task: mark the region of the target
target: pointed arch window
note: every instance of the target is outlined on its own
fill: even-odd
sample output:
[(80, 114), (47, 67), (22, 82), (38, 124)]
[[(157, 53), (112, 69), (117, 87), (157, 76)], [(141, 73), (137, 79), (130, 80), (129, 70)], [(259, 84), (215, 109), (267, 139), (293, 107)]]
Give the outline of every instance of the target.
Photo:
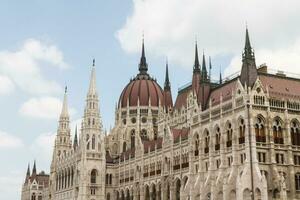
[(291, 124), (291, 131), (290, 129), (291, 135), (291, 139), (292, 145), (300, 146), (300, 138), (299, 123), (295, 120), (293, 120)]
[(260, 142), (265, 143), (266, 141), (265, 129), (264, 122), (262, 119), (263, 118), (258, 117), (256, 120), (255, 126), (256, 142)]
[(205, 139), (204, 143), (205, 141), (205, 146), (204, 151), (205, 153), (209, 153), (209, 146), (210, 140), (209, 131), (206, 130), (205, 133)]
[(127, 146), (126, 142), (123, 142), (123, 152), (125, 152), (127, 148)]
[(220, 128), (218, 127), (216, 128), (215, 143), (215, 149), (216, 151), (220, 150), (220, 141), (221, 137)]
[(245, 123), (244, 119), (240, 119), (239, 122), (239, 144), (244, 144), (245, 142)]
[(87, 150), (91, 149), (90, 148), (89, 135), (87, 133), (86, 138), (87, 146)]
[(284, 140), (283, 136), (282, 125), (281, 121), (279, 119), (275, 119), (273, 123), (273, 133), (274, 143), (277, 144), (284, 144)]
[(93, 135), (92, 138), (92, 148), (94, 151), (95, 147), (95, 135)]
[(194, 152), (195, 156), (198, 156), (199, 154), (199, 135), (200, 134), (196, 133), (195, 140), (195, 151)]
[(300, 189), (300, 173), (296, 173), (295, 176), (295, 188), (298, 192)]
[(226, 139), (227, 137), (226, 145), (227, 147), (231, 147), (232, 145), (232, 137), (233, 131), (231, 123), (229, 123), (231, 122), (227, 123), (226, 132)]
[(142, 140), (148, 140), (147, 131), (148, 130), (142, 129), (141, 131), (141, 135), (140, 135)]
[(135, 130), (133, 130), (135, 129), (131, 130), (131, 148), (134, 148), (135, 146)]
[(96, 184), (97, 180), (96, 181), (97, 177), (97, 170), (95, 169), (94, 168), (91, 172), (90, 180), (91, 184)]

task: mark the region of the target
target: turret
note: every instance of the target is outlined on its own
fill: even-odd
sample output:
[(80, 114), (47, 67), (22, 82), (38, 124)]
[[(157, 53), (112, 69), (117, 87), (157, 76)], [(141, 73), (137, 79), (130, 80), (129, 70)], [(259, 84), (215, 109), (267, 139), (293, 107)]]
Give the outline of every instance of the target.
[(202, 68), (202, 76), (201, 80), (204, 84), (205, 83), (208, 81), (208, 75), (206, 66), (206, 62), (204, 53), (203, 53)]
[(251, 46), (249, 37), (248, 28), (246, 28), (246, 32), (245, 43), (244, 51), (242, 57), (242, 61), (243, 61), (241, 73), (240, 78), (242, 85), (246, 85), (245, 84), (250, 87), (252, 87), (254, 84), (257, 78), (257, 74), (258, 76), (256, 65), (254, 52)]

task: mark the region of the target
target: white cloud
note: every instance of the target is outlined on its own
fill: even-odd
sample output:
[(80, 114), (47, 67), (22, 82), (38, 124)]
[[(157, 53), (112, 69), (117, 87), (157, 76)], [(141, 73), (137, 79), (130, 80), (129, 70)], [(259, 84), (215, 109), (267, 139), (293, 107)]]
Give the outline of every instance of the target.
[[(41, 97), (39, 98), (32, 98), (26, 101), (21, 107), (19, 111), (19, 113), (23, 115), (24, 116), (35, 118), (54, 119), (58, 119), (59, 116), (61, 112), (62, 106), (62, 102), (60, 99), (53, 97)], [(69, 112), (71, 116), (75, 114), (76, 110), (73, 108), (69, 108)]]
[(7, 148), (5, 149), (10, 148), (8, 149), (13, 148), (18, 148), (23, 146), (23, 144), (22, 140), (18, 137), (8, 133), (1, 131), (0, 132), (0, 149), (3, 148)]
[[(200, 50), (205, 49), (206, 54), (216, 57), (219, 55), (235, 55), (239, 56), (239, 68), (241, 61), (241, 54), (244, 42), (245, 24), (247, 22), (250, 30), (251, 40), (256, 52), (265, 49), (270, 52), (274, 51), (278, 49), (282, 49), (281, 55), (288, 55), (289, 48), (297, 39), (300, 34), (300, 27), (295, 25), (300, 17), (300, 1), (292, 0), (283, 4), (281, 0), (267, 0), (263, 1), (257, 0), (229, 0), (225, 1), (221, 0), (212, 0), (208, 1), (200, 0), (191, 0), (187, 1), (177, 0), (133, 0), (133, 13), (128, 17), (126, 22), (121, 29), (116, 33), (123, 49), (129, 53), (135, 53), (140, 51), (141, 35), (144, 30), (147, 51), (156, 56), (167, 56), (170, 60), (186, 67), (191, 67), (193, 60), (193, 45), (196, 35)], [(267, 54), (269, 57), (262, 60), (276, 60), (275, 55), (271, 54)], [(299, 64), (299, 58), (289, 57), (295, 59)]]
[(11, 93), (14, 89), (14, 85), (12, 81), (8, 77), (4, 76), (1, 76), (0, 74), (0, 95), (6, 95)]
[(41, 162), (45, 162), (49, 163), (49, 161), (51, 161), (54, 145), (54, 144), (56, 133), (50, 132), (41, 134), (35, 139), (30, 148), (34, 157)]
[(57, 67), (55, 68), (64, 69), (68, 67), (63, 58), (63, 53), (54, 45), (50, 44), (34, 39), (27, 39), (24, 43), (18, 50), (14, 51), (0, 51), (0, 75), (7, 77), (19, 88), (23, 91), (32, 94), (54, 94), (58, 93), (62, 91), (62, 89), (56, 81), (52, 80), (48, 80), (44, 77), (42, 73), (42, 69), (46, 66)]
[(0, 175), (0, 188), (1, 198), (4, 199), (11, 199), (11, 200), (20, 198), (21, 192), (21, 187), (25, 177), (24, 176), (24, 172), (22, 171), (13, 171), (5, 170), (5, 172), (3, 172), (3, 175)]

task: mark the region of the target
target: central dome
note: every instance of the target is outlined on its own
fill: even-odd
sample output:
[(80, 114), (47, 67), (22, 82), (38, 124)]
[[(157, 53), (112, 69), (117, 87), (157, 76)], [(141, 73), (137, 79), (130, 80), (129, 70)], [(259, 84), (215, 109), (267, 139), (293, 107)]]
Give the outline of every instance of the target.
[(149, 105), (149, 101), (151, 102), (151, 106), (156, 107), (158, 107), (160, 102), (163, 104), (163, 98), (164, 98), (162, 89), (156, 81), (152, 78), (150, 76), (147, 72), (148, 70), (148, 66), (146, 60), (144, 47), (144, 43), (143, 41), (142, 48), (142, 54), (139, 66), (139, 72), (135, 78), (131, 80), (130, 81), (123, 90), (120, 97), (119, 102), (119, 107), (123, 108), (128, 106), (127, 105), (127, 101), (130, 107), (132, 107), (138, 106), (138, 99), (139, 101), (139, 105), (142, 106), (147, 106)]
[(130, 107), (138, 106), (138, 98), (140, 106), (147, 106), (149, 105), (149, 101), (151, 102), (151, 106), (158, 107), (160, 102), (163, 103), (163, 91), (162, 89), (156, 81), (148, 76), (148, 77), (137, 75), (137, 77), (130, 81), (124, 89), (120, 97), (119, 104), (122, 107), (126, 107), (128, 102)]

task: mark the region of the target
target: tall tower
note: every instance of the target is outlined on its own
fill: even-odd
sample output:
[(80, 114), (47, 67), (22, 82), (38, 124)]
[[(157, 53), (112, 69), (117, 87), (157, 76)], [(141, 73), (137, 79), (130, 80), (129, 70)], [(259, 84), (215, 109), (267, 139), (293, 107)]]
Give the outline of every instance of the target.
[(104, 135), (102, 129), (102, 123), (99, 108), (99, 103), (98, 96), (96, 88), (96, 81), (95, 60), (93, 60), (89, 87), (86, 99), (86, 105), (84, 110), (84, 114), (82, 124), (80, 137), (80, 141), (81, 161), (78, 166), (80, 173), (79, 189), (79, 193), (78, 200), (93, 199), (104, 199), (105, 195), (105, 156), (104, 139)]
[(67, 93), (67, 87), (65, 87), (64, 99), (63, 100), (62, 110), (60, 115), (57, 133), (55, 141), (54, 155), (57, 157), (61, 156), (63, 155), (64, 157), (67, 153), (67, 152), (71, 150), (72, 143), (71, 139), (70, 130), (70, 122), (68, 110)]
[(54, 198), (55, 188), (55, 180), (57, 173), (57, 164), (59, 157), (67, 156), (65, 155), (72, 150), (72, 144), (70, 130), (70, 122), (68, 110), (67, 93), (67, 87), (65, 87), (65, 90), (63, 102), (61, 114), (60, 114), (58, 126), (57, 133), (55, 140), (54, 148), (53, 152), (51, 165), (50, 170), (50, 178), (49, 193), (49, 197), (50, 199)]

